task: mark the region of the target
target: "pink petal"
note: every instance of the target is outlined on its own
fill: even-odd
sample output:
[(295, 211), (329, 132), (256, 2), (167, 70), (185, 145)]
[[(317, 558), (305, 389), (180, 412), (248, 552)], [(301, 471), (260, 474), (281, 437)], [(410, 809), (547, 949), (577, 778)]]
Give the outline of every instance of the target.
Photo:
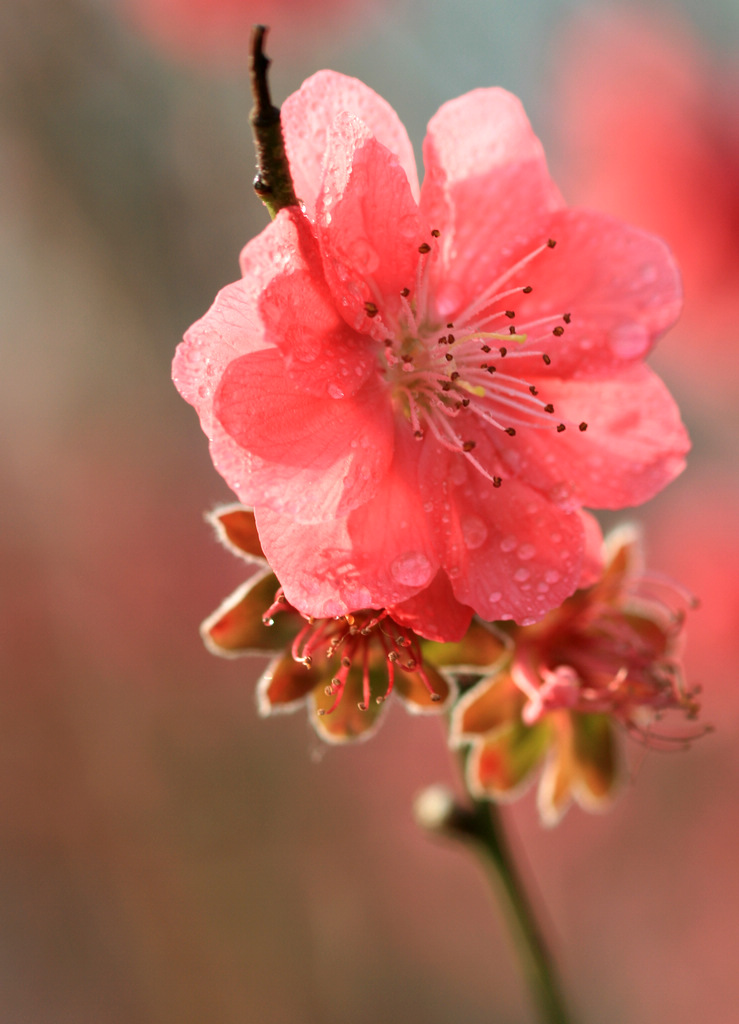
[(434, 505), (430, 517), (433, 522), (444, 566), (458, 600), (471, 607), (485, 620), (513, 619), (522, 624), (537, 621), (571, 594), (579, 584), (584, 554), (584, 529), (580, 515), (563, 511), (524, 483), (509, 474), (498, 489), (480, 476), (477, 470), (461, 461), (460, 457), (442, 450), (435, 453), (427, 440), (429, 452), (424, 462), (424, 490)]
[(478, 89), (443, 105), (431, 120), (424, 146), (425, 179), (422, 190), (421, 208), (430, 227), (441, 229), (441, 259), (435, 265), (436, 292), (441, 314), (453, 316), (495, 281), (497, 276), (535, 245), (546, 241), (547, 223), (552, 212), (563, 205), (562, 198), (549, 176), (542, 146), (536, 137), (518, 99), (501, 89)]
[[(391, 326), (400, 305), (400, 290), (414, 285), (422, 238), (420, 215), (403, 169), (394, 154), (374, 138), (362, 121), (348, 114), (341, 114), (335, 120), (328, 137), (328, 145), (322, 190), (317, 204), (316, 221), (327, 280), (335, 295), (337, 305), (349, 324), (357, 330), (370, 331), (381, 340), (392, 328), (382, 324), (383, 319)], [(367, 317), (366, 302), (375, 302), (381, 311), (378, 318)]]
[(458, 601), (454, 595), (449, 579), (443, 571), (439, 571), (430, 585), (414, 596), (389, 609), (390, 616), (399, 624), (411, 629), (417, 634), (428, 639), (443, 642), (456, 642), (461, 640), (467, 631), (473, 614), (472, 609)]
[[(556, 418), (570, 421), (571, 425), (562, 433), (546, 430), (521, 430), (501, 447), (501, 453), (516, 474), (567, 509), (582, 504), (598, 508), (618, 508), (639, 504), (649, 499), (682, 471), (690, 445), (676, 405), (661, 380), (647, 366), (637, 365), (615, 377), (600, 380), (538, 381), (541, 398), (554, 404)], [(583, 432), (575, 425), (581, 422), (587, 422), (587, 430)]]
[[(555, 317), (547, 326), (531, 328), (529, 346), (538, 338), (543, 338), (533, 346), (551, 357), (551, 374), (559, 377), (592, 375), (618, 370), (646, 357), (658, 336), (675, 322), (682, 307), (682, 287), (675, 261), (664, 241), (607, 215), (573, 208), (555, 213), (546, 230), (557, 246), (542, 253), (528, 265), (519, 283), (532, 285), (533, 292), (509, 299), (516, 314), (516, 323), (520, 331), (527, 331), (526, 323), (544, 317)], [(541, 356), (532, 357), (531, 367), (541, 367)], [(565, 332), (557, 338), (551, 332), (558, 324)], [(566, 326), (560, 317), (567, 312), (572, 318)], [(526, 364), (521, 363), (521, 372), (526, 374)]]
[(359, 117), (383, 145), (396, 154), (410, 184), (412, 194), (417, 197), (419, 190), (413, 149), (406, 131), (392, 107), (371, 89), (358, 80), (330, 71), (321, 71), (306, 80), (297, 92), (288, 97), (281, 109), (281, 118), (286, 148), (296, 192), (304, 205), (309, 218), (314, 218), (317, 197), (321, 183), (329, 129), (338, 113), (347, 112)]
[(371, 499), (347, 516), (305, 527), (293, 519), (259, 507), (256, 514), (260, 537), (267, 557), (283, 585), (288, 600), (303, 613), (320, 617), (332, 617), (365, 608), (382, 608), (394, 606), (418, 593), (432, 581), (439, 567), (429, 526), (422, 507), (415, 463), (415, 442), (406, 428), (397, 431), (393, 463)]
[(205, 516), (215, 528), (218, 539), (234, 554), (251, 563), (264, 561), (264, 555), (259, 539), (253, 510), (237, 504), (232, 504), (219, 507)]
[(237, 358), (227, 367), (215, 397), (215, 414), (230, 438), (243, 449), (243, 468), (236, 479), (226, 480), (246, 504), (269, 509), (308, 523), (343, 515), (375, 494), (392, 458), (392, 411), (378, 379), (372, 380), (355, 396), (347, 398), (324, 398), (304, 391), (285, 373), (282, 357), (274, 350), (265, 350)]
[[(286, 272), (277, 275), (268, 282), (259, 301), (259, 311), (264, 327), (264, 335), (282, 352), (285, 371), (304, 389), (318, 395), (341, 397), (355, 393), (376, 367), (375, 344), (353, 332), (341, 317), (325, 279), (323, 264), (313, 229), (305, 217), (299, 214), (286, 218), (280, 256)], [(241, 264), (246, 278), (253, 274), (252, 261), (245, 251)]]

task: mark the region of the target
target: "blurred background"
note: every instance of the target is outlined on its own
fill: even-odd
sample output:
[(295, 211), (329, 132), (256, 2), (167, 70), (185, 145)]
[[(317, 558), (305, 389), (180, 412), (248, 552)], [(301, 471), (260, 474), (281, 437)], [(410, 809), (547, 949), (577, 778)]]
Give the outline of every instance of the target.
[(718, 729), (684, 754), (631, 750), (631, 782), (609, 816), (593, 817), (574, 809), (553, 833), (539, 827), (530, 793), (507, 816), (530, 868), (580, 1020), (607, 1024), (738, 1020), (739, 648), (739, 7), (734, 0), (685, 0), (667, 5), (531, 0), (5, 0), (0, 11), (0, 287), (2, 299), (0, 625), (0, 1022), (11, 1024), (369, 1024), (391, 1018), (414, 1024), (530, 1024), (534, 1019), (507, 939), (478, 868), (466, 854), (420, 834), (409, 813), (419, 788), (455, 777), (440, 723), (393, 711), (371, 743), (343, 749), (322, 748), (302, 714), (260, 721), (254, 703), (255, 663), (214, 660), (201, 646), (197, 624), (243, 579), (242, 567), (215, 543), (201, 513), (230, 495), (211, 463), (194, 412), (169, 382), (170, 358), (183, 331), (238, 272), (238, 250), (268, 219), (254, 195), (245, 48), (251, 22), (269, 23), (273, 94), (278, 104), (313, 71), (326, 66), (363, 78), (395, 106), (419, 149), (426, 122), (441, 103), (477, 86), (502, 85), (521, 95), (568, 201), (610, 210), (667, 237), (684, 268), (685, 319), (661, 344), (654, 361), (682, 404), (695, 447), (685, 476), (635, 516), (645, 525), (650, 563), (685, 583), (703, 602), (689, 622), (688, 676), (705, 687), (705, 719)]

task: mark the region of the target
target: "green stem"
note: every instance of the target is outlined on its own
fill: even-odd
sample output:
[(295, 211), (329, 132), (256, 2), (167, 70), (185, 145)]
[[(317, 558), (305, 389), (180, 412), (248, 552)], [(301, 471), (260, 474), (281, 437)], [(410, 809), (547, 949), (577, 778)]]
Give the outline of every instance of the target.
[(281, 208), (300, 205), (294, 191), (289, 164), (285, 150), (279, 108), (272, 104), (267, 77), (270, 61), (262, 51), (267, 30), (265, 26), (255, 25), (252, 31), (249, 66), (252, 94), (254, 102), (250, 117), (257, 154), (257, 173), (253, 183), (255, 192), (268, 209), (273, 220)]
[(496, 805), (487, 801), (475, 801), (466, 816), (466, 838), (471, 839), (494, 886), (502, 887), (505, 897), (505, 907), (509, 921), (516, 938), (516, 944), (531, 991), (537, 1003), (542, 1020), (548, 1024), (571, 1024), (572, 1019), (567, 1011), (555, 966), (534, 912), (505, 834), (499, 809)]
[(513, 934), (522, 965), (543, 1024), (572, 1024), (573, 1019), (568, 1013), (554, 963), (539, 925), (504, 830), (499, 809), (495, 804), (481, 800), (473, 800), (466, 806), (459, 804), (445, 787), (430, 787), (417, 801), (415, 810), (418, 822), (425, 828), (461, 841), (472, 848), (479, 858), (495, 889), (503, 893), (504, 909)]

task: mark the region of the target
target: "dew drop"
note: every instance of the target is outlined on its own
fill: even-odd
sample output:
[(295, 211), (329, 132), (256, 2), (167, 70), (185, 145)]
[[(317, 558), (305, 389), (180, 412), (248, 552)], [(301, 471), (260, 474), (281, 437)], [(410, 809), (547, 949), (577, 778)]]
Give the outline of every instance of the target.
[(345, 397), (344, 391), (334, 382), (330, 382), (327, 387), (327, 391), (330, 397), (334, 399), (340, 399)]
[(500, 601), (502, 596), (501, 592), (495, 591), (488, 595), (488, 599), (491, 604), (494, 604)]
[(475, 550), (481, 547), (487, 538), (488, 534), (488, 529), (483, 520), (476, 516), (469, 516), (462, 521), (462, 532), (465, 545), (470, 550)]
[(544, 580), (549, 584), (556, 584), (561, 579), (560, 573), (556, 570), (550, 570), (545, 573)]
[(514, 573), (513, 577), (516, 582), (523, 583), (529, 579), (530, 575), (530, 570), (524, 568), (520, 568)]
[(431, 563), (422, 552), (409, 552), (396, 558), (392, 563), (390, 567), (391, 574), (397, 582), (409, 586), (423, 586), (429, 581), (432, 571)]
[(641, 283), (648, 284), (654, 283), (658, 275), (657, 267), (652, 263), (644, 263), (639, 269), (639, 279)]
[(517, 538), (513, 535), (507, 535), (500, 543), (500, 549), (505, 553), (509, 553), (516, 549), (518, 542)]
[(526, 561), (534, 557), (536, 550), (533, 544), (524, 544), (519, 549), (517, 553), (519, 559)]
[(618, 325), (611, 329), (609, 336), (610, 347), (616, 356), (623, 359), (634, 359), (643, 356), (649, 347), (649, 335), (645, 327), (638, 323), (627, 323)]

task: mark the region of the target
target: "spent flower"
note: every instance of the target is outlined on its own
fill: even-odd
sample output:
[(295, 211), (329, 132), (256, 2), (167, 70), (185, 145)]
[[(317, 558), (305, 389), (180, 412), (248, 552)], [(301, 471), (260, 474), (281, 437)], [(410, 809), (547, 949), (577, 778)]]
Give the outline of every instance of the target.
[(517, 99), (501, 89), (479, 89), (442, 106), (431, 122), (424, 146), (425, 180), (420, 188), (411, 144), (394, 110), (367, 86), (334, 72), (312, 76), (281, 108), (285, 143), (300, 207), (287, 207), (241, 252), (242, 279), (222, 289), (210, 311), (189, 330), (175, 358), (173, 375), (179, 391), (198, 411), (216, 467), (243, 503), (254, 507), (261, 544), (290, 604), (304, 614), (331, 619), (367, 608), (394, 609), (395, 621), (437, 641), (461, 639), (474, 611), (486, 620), (537, 621), (580, 586), (586, 545), (582, 506), (617, 508), (646, 501), (681, 471), (689, 444), (676, 407), (661, 381), (642, 362), (658, 335), (674, 322), (681, 304), (680, 285), (674, 261), (659, 239), (604, 215), (566, 207), (547, 170), (543, 151)]
[(386, 699), (395, 693), (412, 713), (438, 713), (447, 711), (457, 692), (455, 683), (440, 667), (465, 665), (464, 671), (476, 671), (500, 653), (500, 641), (493, 633), (478, 625), (469, 631), (464, 644), (440, 644), (424, 640), (394, 620), (386, 610), (369, 609), (329, 618), (305, 617), (289, 604), (278, 581), (264, 560), (252, 511), (237, 504), (220, 508), (209, 516), (223, 545), (255, 566), (257, 571), (200, 626), (203, 639), (211, 652), (228, 657), (247, 655), (265, 656), (271, 659), (257, 686), (258, 708), (263, 715), (293, 710), (307, 703), (311, 720), (320, 737), (334, 744), (370, 736), (379, 724)]
[(608, 554), (602, 576), (593, 586), (581, 589), (534, 626), (508, 628), (509, 652), (456, 704), (449, 736), (453, 745), (472, 745), (467, 764), (467, 780), (471, 793), (501, 800), (512, 799), (529, 785), (544, 762), (538, 793), (539, 812), (546, 823), (556, 824), (573, 798), (586, 808), (597, 809), (610, 799), (618, 779), (617, 729), (623, 730), (653, 748), (683, 746), (703, 731), (692, 725), (672, 733), (661, 722), (666, 712), (679, 712), (691, 723), (698, 714), (697, 691), (685, 688), (680, 661), (684, 617), (693, 600), (676, 584), (643, 571), (636, 531), (624, 527), (607, 538)]

